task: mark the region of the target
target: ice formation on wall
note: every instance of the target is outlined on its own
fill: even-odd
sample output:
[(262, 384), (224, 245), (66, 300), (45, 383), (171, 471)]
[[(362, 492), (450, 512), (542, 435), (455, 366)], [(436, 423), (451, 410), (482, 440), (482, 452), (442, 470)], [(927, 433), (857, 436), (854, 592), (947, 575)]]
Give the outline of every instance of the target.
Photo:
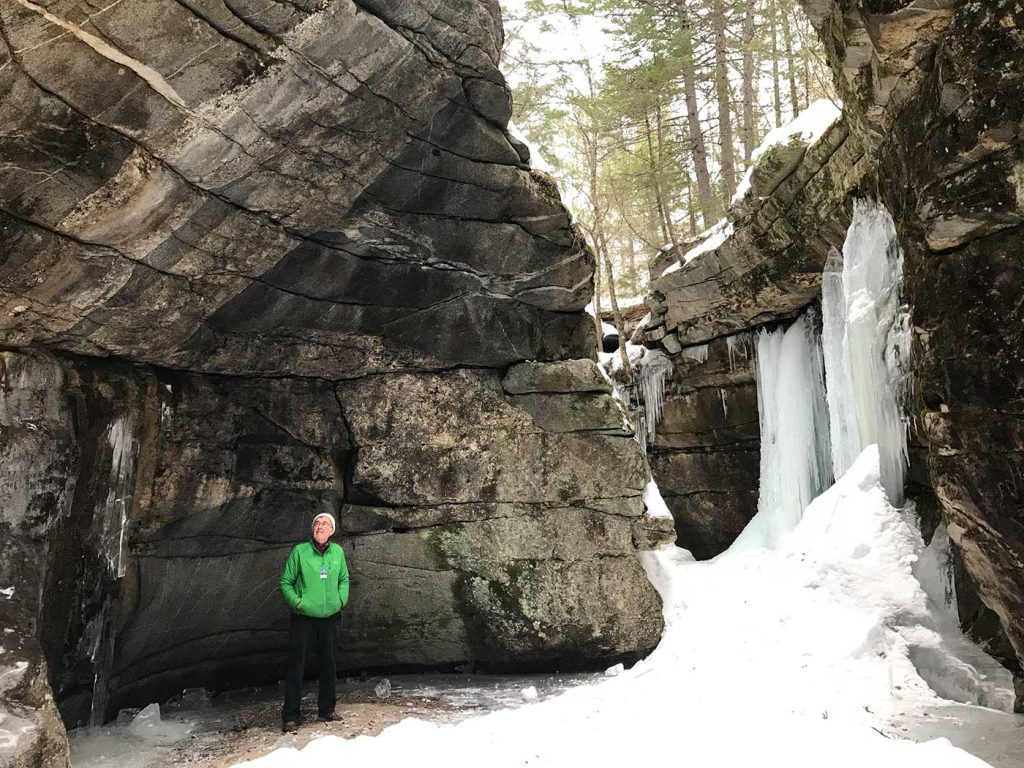
[(904, 407), (908, 396), (912, 334), (909, 308), (900, 302), (903, 256), (897, 241), (894, 223), (887, 210), (875, 201), (857, 200), (841, 258), (833, 252), (825, 268), (822, 300), (824, 352), (830, 416), (834, 474), (841, 477), (868, 444), (879, 445), (883, 486), (894, 505), (902, 504), (904, 475), (907, 462), (907, 424)]
[(727, 349), (730, 373), (735, 371), (739, 363), (741, 356), (745, 361), (749, 361), (754, 355), (756, 348), (755, 334), (744, 332), (726, 337)]
[(776, 546), (799, 522), (807, 505), (831, 484), (828, 416), (820, 343), (813, 316), (803, 315), (786, 330), (762, 331), (758, 337), (756, 374), (761, 441), (760, 477), (758, 513), (734, 544), (734, 548)]
[(136, 461), (137, 442), (134, 436), (134, 417), (130, 414), (116, 417), (108, 429), (107, 438), (111, 451), (111, 465), (106, 499), (96, 515), (102, 551), (106, 559), (111, 578), (119, 578), (125, 575), (124, 548), (128, 514), (131, 503)]
[(702, 344), (693, 346), (685, 347), (679, 352), (680, 357), (685, 359), (692, 360), (696, 362), (703, 363), (707, 361), (709, 352), (709, 344)]
[(626, 349), (630, 364), (630, 384), (624, 384), (616, 374), (622, 367), (621, 355), (617, 352), (600, 354), (600, 368), (613, 388), (613, 394), (626, 408), (634, 425), (636, 438), (645, 451), (655, 435), (657, 426), (662, 417), (665, 382), (673, 367), (671, 359), (663, 352), (627, 342)]
[(645, 451), (649, 443), (654, 439), (657, 426), (662, 416), (664, 400), (664, 387), (666, 379), (671, 373), (673, 367), (670, 358), (659, 350), (650, 350), (638, 362), (634, 368), (638, 391), (643, 404), (643, 417), (637, 425), (637, 437)]

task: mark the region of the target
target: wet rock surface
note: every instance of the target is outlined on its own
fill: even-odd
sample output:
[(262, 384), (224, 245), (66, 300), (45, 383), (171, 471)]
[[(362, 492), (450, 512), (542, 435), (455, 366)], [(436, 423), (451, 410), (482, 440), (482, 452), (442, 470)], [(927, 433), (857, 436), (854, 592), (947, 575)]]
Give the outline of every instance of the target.
[(0, 763), (11, 768), (33, 768), (38, 765), (65, 768), (70, 764), (65, 728), (55, 705), (47, 676), (47, 665), (38, 642), (32, 632), (34, 620), (17, 596), (17, 589), (8, 596), (6, 586), (0, 594), (0, 708)]

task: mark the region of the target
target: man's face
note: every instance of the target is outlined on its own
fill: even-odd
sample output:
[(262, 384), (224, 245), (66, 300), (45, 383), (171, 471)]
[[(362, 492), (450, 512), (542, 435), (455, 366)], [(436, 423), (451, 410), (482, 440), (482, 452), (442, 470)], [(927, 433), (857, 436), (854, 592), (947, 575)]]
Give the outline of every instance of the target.
[(318, 518), (313, 525), (313, 537), (317, 544), (323, 545), (333, 533), (333, 529), (329, 520), (325, 518)]

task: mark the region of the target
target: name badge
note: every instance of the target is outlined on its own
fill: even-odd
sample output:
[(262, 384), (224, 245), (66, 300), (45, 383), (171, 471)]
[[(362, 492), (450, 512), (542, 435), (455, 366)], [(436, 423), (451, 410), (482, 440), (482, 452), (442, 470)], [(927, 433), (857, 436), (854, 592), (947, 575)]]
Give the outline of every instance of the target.
[(320, 578), (322, 579), (326, 579), (328, 574), (328, 570), (326, 566), (323, 566), (320, 570)]

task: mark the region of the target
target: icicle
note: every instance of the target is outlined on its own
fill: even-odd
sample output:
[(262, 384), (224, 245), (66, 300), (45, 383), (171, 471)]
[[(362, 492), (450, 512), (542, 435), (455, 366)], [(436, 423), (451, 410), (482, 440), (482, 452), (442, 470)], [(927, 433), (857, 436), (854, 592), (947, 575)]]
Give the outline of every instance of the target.
[(741, 355), (745, 360), (749, 362), (753, 348), (753, 338), (751, 334), (747, 333), (741, 333), (726, 337), (727, 352), (730, 372), (735, 371), (738, 364), (738, 360)]
[(725, 388), (719, 388), (720, 397), (722, 405), (723, 413), (723, 417), (727, 420), (728, 414), (727, 396)]
[(173, 396), (172, 386), (166, 383), (162, 385), (167, 392), (166, 399), (161, 398), (160, 411), (160, 424), (162, 429), (170, 429), (173, 417), (173, 409), (171, 404)]
[(133, 435), (134, 419), (130, 414), (120, 416), (111, 423), (107, 436), (112, 456), (107, 495), (103, 505), (97, 512), (98, 525), (102, 551), (106, 558), (111, 578), (121, 578), (125, 572), (124, 550), (127, 524), (133, 489), (137, 443)]
[(905, 468), (907, 464), (907, 428), (906, 405), (909, 394), (910, 358), (912, 331), (909, 309), (899, 301), (903, 257), (897, 241), (893, 220), (884, 207), (872, 201), (856, 200), (854, 206), (854, 217), (844, 245), (841, 266), (838, 253), (831, 254), (825, 269), (823, 291), (823, 335), (833, 447), (833, 470), (837, 477), (846, 471), (867, 445), (878, 443), (881, 463), (881, 481), (893, 505), (902, 503)]
[(805, 316), (798, 319), (788, 330), (762, 331), (758, 337), (756, 374), (761, 441), (760, 482), (758, 513), (734, 544), (734, 548), (774, 546), (799, 522), (806, 506), (831, 483), (828, 419), (820, 344), (813, 321)]
[(642, 357), (634, 370), (640, 399), (643, 405), (643, 419), (637, 425), (637, 434), (643, 433), (639, 440), (644, 448), (654, 439), (657, 426), (661, 419), (663, 410), (665, 381), (674, 368), (669, 357), (659, 350), (652, 350)]
[(709, 348), (708, 344), (686, 347), (679, 352), (680, 357), (702, 363), (706, 362), (708, 358)]
[(89, 655), (93, 666), (94, 681), (90, 712), (90, 726), (102, 726), (109, 697), (110, 678), (113, 666), (113, 625), (109, 595), (104, 600), (99, 613), (89, 623), (85, 631), (90, 641)]

